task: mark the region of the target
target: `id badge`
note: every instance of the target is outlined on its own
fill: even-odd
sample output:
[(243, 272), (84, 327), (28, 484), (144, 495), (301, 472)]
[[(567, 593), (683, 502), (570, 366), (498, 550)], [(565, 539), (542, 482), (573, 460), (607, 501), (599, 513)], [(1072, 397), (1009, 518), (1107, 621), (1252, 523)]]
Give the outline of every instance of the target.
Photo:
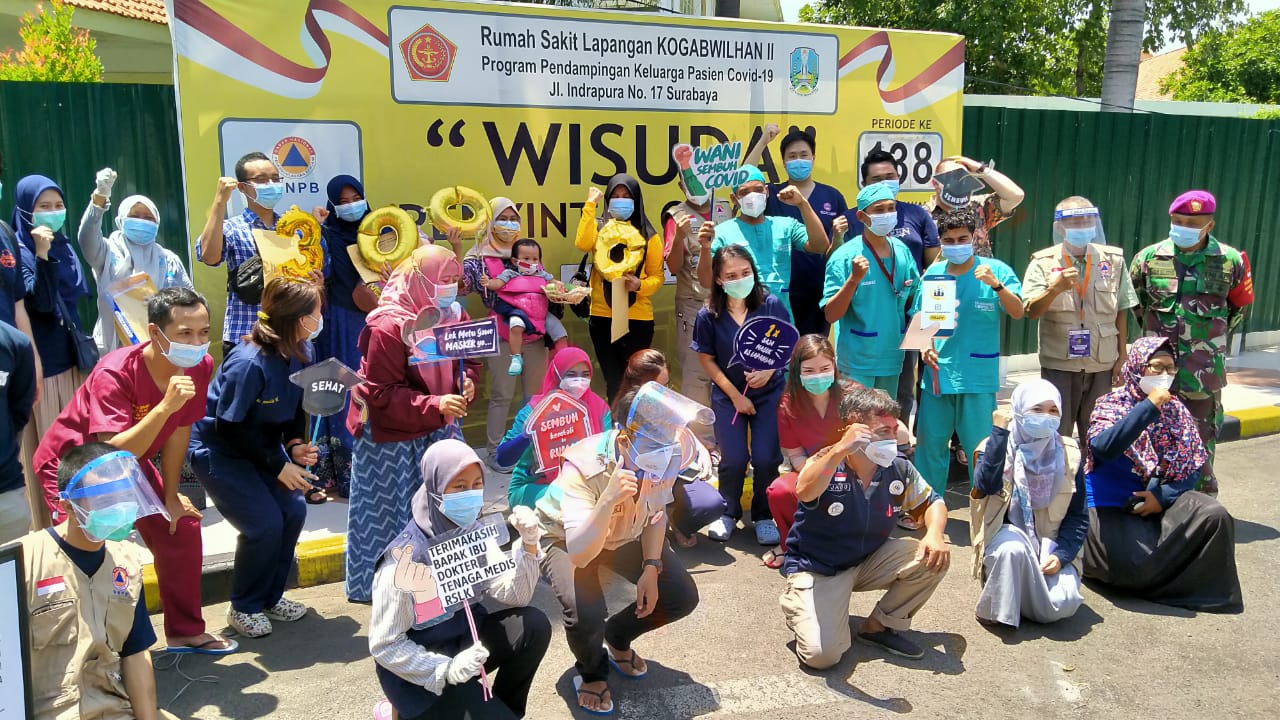
[(1087, 358), (1091, 357), (1091, 332), (1087, 329), (1073, 329), (1068, 331), (1068, 357), (1073, 359), (1078, 358)]

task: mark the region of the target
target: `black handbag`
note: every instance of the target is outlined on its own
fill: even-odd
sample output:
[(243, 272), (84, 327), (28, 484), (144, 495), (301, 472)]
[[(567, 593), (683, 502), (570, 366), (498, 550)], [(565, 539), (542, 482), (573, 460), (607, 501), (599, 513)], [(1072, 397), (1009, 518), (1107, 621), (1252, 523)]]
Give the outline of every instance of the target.
[(76, 366), (82, 373), (89, 373), (95, 365), (99, 358), (99, 350), (93, 338), (82, 332), (74, 322), (69, 322), (68, 318), (73, 317), (70, 313), (60, 292), (55, 286), (53, 291), (58, 303), (61, 317), (60, 321), (69, 334), (71, 339), (76, 358)]
[(228, 274), (228, 290), (247, 305), (260, 305), (262, 297), (264, 285), (263, 263), (260, 255), (254, 254), (251, 258), (243, 262), (232, 272)]

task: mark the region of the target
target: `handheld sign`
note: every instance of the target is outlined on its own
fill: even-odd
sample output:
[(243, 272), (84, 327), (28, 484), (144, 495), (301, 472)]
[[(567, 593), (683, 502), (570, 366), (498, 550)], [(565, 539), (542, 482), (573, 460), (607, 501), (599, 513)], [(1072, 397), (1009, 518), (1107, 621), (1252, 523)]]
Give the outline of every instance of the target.
[(777, 370), (786, 367), (791, 358), (792, 352), (799, 339), (799, 332), (793, 325), (773, 317), (757, 317), (749, 319), (741, 325), (734, 341), (734, 356), (729, 365), (741, 365), (750, 370)]
[(921, 312), (913, 316), (900, 344), (900, 349), (907, 350), (924, 351), (933, 347), (933, 339), (938, 331), (937, 323), (925, 321), (925, 313)]
[(409, 365), (416, 365), (424, 363), (440, 362), (452, 359), (439, 354), (434, 328), (441, 322), (442, 314), (439, 309), (433, 306), (427, 306), (415, 317), (414, 321), (405, 325), (402, 330), (402, 338), (410, 350)]
[(672, 156), (678, 166), (681, 177), (690, 194), (697, 195), (712, 194), (715, 189), (734, 186), (740, 183), (745, 176), (745, 170), (740, 167), (740, 159), (742, 155), (742, 143), (739, 141), (714, 145), (704, 149), (686, 144), (678, 144), (672, 147)]
[(329, 416), (340, 412), (344, 407), (351, 387), (361, 382), (361, 378), (350, 368), (336, 358), (329, 358), (290, 375), (291, 382), (303, 388), (302, 408), (312, 416)]
[(531, 439), (537, 464), (537, 472), (543, 473), (560, 467), (563, 451), (572, 444), (592, 435), (587, 408), (568, 394), (557, 390), (547, 394), (532, 411), (525, 425), (525, 431)]
[(150, 297), (156, 294), (157, 289), (149, 276), (144, 273), (137, 273), (119, 282), (108, 291), (112, 306), (116, 334), (123, 345), (135, 345), (146, 338), (148, 325), (147, 316), (147, 303)]
[(489, 317), (481, 320), (457, 323), (437, 327), (435, 331), (437, 352), (447, 358), (458, 359), (491, 356), (500, 354), (499, 339), (496, 317)]
[(950, 337), (956, 328), (956, 278), (950, 275), (927, 275), (922, 279), (921, 312), (925, 323), (937, 325), (938, 329), (936, 333), (937, 337)]

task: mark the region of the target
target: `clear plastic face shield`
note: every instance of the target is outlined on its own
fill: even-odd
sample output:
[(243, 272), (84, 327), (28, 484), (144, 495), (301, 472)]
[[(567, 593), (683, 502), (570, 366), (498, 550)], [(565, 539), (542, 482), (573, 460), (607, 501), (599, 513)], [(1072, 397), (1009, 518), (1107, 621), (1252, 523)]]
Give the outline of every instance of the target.
[(691, 423), (711, 424), (715, 419), (712, 410), (656, 382), (650, 381), (640, 388), (630, 408), (625, 426), (632, 443), (628, 458), (629, 462), (654, 480), (671, 480), (697, 457), (697, 441), (688, 427)]
[(124, 540), (131, 532), (136, 519), (156, 514), (171, 518), (144, 475), (136, 457), (125, 451), (117, 451), (102, 456), (90, 462), (73, 477), (59, 496), (70, 504), (81, 528), (89, 539), (98, 542)]
[(1090, 243), (1106, 245), (1106, 241), (1100, 216), (1100, 211), (1097, 207), (1087, 206), (1085, 207), (1062, 208), (1055, 211), (1052, 229), (1055, 244), (1061, 244), (1065, 242), (1071, 247), (1081, 248)]

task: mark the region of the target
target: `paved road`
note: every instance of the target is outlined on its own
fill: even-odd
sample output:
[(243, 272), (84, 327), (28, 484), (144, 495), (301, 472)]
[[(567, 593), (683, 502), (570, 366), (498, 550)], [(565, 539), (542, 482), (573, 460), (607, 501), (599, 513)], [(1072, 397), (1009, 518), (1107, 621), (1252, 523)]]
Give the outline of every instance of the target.
[[(619, 718), (655, 719), (736, 717), (764, 720), (883, 717), (906, 714), (922, 718), (1082, 718), (1135, 716), (1177, 720), (1184, 718), (1276, 718), (1280, 704), (1280, 593), (1280, 503), (1276, 502), (1275, 460), (1280, 438), (1272, 437), (1226, 444), (1219, 453), (1222, 499), (1237, 519), (1237, 553), (1247, 612), (1232, 616), (1201, 615), (1087, 590), (1087, 603), (1073, 619), (1051, 626), (1025, 625), (1018, 631), (989, 631), (976, 623), (972, 613), (978, 587), (966, 572), (969, 559), (967, 513), (963, 497), (953, 492), (949, 538), (956, 543), (952, 571), (914, 623), (928, 654), (919, 663), (887, 658), (856, 644), (839, 666), (822, 674), (802, 671), (791, 650), (777, 602), (783, 581), (756, 560), (759, 549), (742, 531), (727, 547), (706, 541), (684, 554), (698, 582), (703, 602), (693, 616), (637, 642), (637, 650), (650, 660), (651, 674), (642, 681), (613, 680)], [(216, 676), (217, 683), (187, 683), (173, 668), (157, 672), (161, 702), (180, 717), (366, 720), (379, 694), (364, 634), (369, 608), (346, 603), (338, 585), (299, 590), (293, 596), (315, 607), (315, 614), (262, 640), (243, 640), (241, 653), (218, 661), (188, 656), (179, 668), (189, 676)], [(529, 718), (570, 718), (572, 660), (558, 628), (532, 694)], [(555, 622), (560, 614), (545, 585), (535, 599)], [(855, 595), (850, 614), (861, 617), (875, 603), (874, 595)], [(613, 587), (610, 606), (619, 607), (632, 598), (620, 587)], [(205, 616), (220, 623), (226, 606), (207, 607)]]

